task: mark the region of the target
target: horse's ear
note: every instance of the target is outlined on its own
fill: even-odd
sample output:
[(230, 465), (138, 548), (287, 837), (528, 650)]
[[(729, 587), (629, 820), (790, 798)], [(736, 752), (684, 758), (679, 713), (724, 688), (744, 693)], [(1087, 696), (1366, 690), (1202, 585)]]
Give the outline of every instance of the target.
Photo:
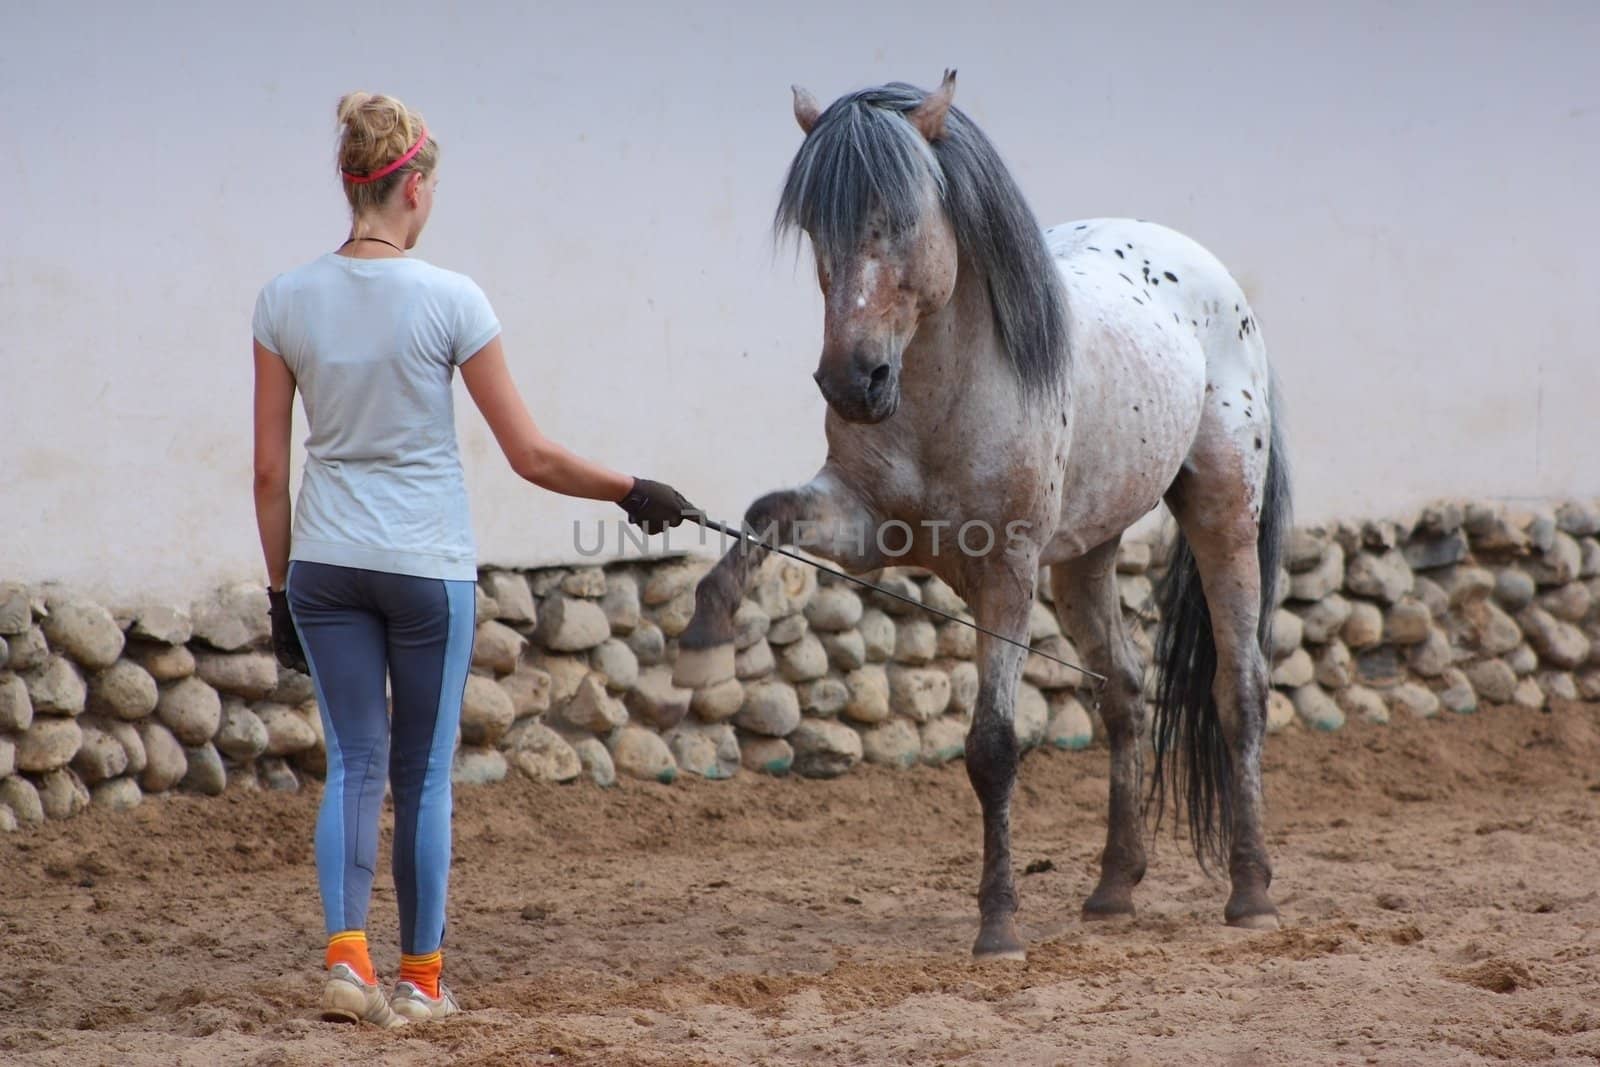
[(794, 100), (794, 113), (797, 122), (804, 132), (809, 135), (820, 117), (821, 109), (815, 97), (804, 88), (794, 84), (792, 88)]
[(926, 96), (916, 108), (907, 113), (907, 117), (929, 143), (935, 142), (943, 136), (946, 118), (953, 99), (956, 74), (955, 69), (947, 69), (939, 88)]

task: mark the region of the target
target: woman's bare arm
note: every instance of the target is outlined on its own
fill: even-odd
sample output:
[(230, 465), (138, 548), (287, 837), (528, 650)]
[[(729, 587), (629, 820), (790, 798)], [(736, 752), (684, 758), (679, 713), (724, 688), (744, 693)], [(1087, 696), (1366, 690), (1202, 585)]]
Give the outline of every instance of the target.
[(293, 401), (296, 385), (294, 377), (281, 357), (256, 342), (254, 346), (255, 381), (254, 398), (254, 494), (257, 525), (266, 565), (269, 589), (283, 589), (286, 580), (290, 547), (291, 511), (289, 488), (289, 464)]

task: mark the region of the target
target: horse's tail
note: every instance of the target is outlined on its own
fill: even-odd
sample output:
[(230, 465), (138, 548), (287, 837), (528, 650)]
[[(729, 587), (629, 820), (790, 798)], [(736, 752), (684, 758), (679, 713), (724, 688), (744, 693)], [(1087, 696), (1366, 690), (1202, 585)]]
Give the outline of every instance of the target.
[[(1154, 724), (1155, 764), (1152, 785), (1152, 802), (1159, 827), (1168, 789), (1182, 802), (1193, 847), (1203, 867), (1226, 867), (1234, 800), (1231, 755), (1222, 730), (1213, 694), (1217, 658), (1211, 620), (1193, 553), (1180, 528), (1156, 596), (1161, 612), (1155, 651), (1157, 678)], [(1258, 640), (1265, 659), (1270, 663), (1271, 625), (1281, 558), (1291, 518), (1288, 469), (1283, 446), (1277, 381), (1269, 382), (1271, 419), (1270, 446), (1257, 539), (1261, 594)]]

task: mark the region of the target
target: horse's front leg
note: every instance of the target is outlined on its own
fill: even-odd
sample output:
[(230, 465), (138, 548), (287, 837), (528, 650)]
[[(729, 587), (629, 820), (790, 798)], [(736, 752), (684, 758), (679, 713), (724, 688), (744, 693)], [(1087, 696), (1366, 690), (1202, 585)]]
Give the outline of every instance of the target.
[[(752, 504), (745, 514), (746, 528), (767, 544), (798, 545), (855, 573), (885, 565), (877, 546), (875, 519), (857, 494), (826, 466), (814, 479), (798, 488), (767, 493)], [(735, 544), (700, 582), (696, 591), (696, 608), (690, 623), (680, 636), (673, 680), (678, 687), (695, 688), (716, 684), (735, 677), (734, 617), (755, 569), (769, 553), (743, 540)]]
[[(965, 744), (966, 769), (983, 811), (984, 854), (979, 896), (981, 927), (972, 952), (976, 960), (1025, 959), (1025, 948), (1014, 922), (1017, 903), (1010, 850), (1010, 808), (1019, 755), (1014, 720), (1015, 698), (1025, 656), (1023, 648), (980, 633), (978, 640), (979, 696)], [(967, 581), (968, 599), (976, 621), (986, 628), (1027, 646), (1029, 617), (1034, 595), (1033, 577), (1038, 568), (1036, 551), (1025, 554), (1005, 554), (974, 568)]]

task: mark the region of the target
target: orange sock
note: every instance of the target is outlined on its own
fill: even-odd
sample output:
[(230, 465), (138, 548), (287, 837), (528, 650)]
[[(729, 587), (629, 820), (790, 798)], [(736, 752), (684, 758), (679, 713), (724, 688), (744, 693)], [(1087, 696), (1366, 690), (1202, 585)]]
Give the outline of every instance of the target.
[(325, 956), (325, 966), (330, 968), (339, 963), (347, 964), (365, 983), (376, 984), (376, 974), (369, 955), (367, 940), (364, 931), (352, 930), (333, 934), (329, 939)]
[(427, 955), (416, 955), (402, 954), (400, 966), (399, 980), (411, 982), (422, 992), (430, 998), (439, 997), (439, 981), (442, 969), (442, 951), (436, 951)]

